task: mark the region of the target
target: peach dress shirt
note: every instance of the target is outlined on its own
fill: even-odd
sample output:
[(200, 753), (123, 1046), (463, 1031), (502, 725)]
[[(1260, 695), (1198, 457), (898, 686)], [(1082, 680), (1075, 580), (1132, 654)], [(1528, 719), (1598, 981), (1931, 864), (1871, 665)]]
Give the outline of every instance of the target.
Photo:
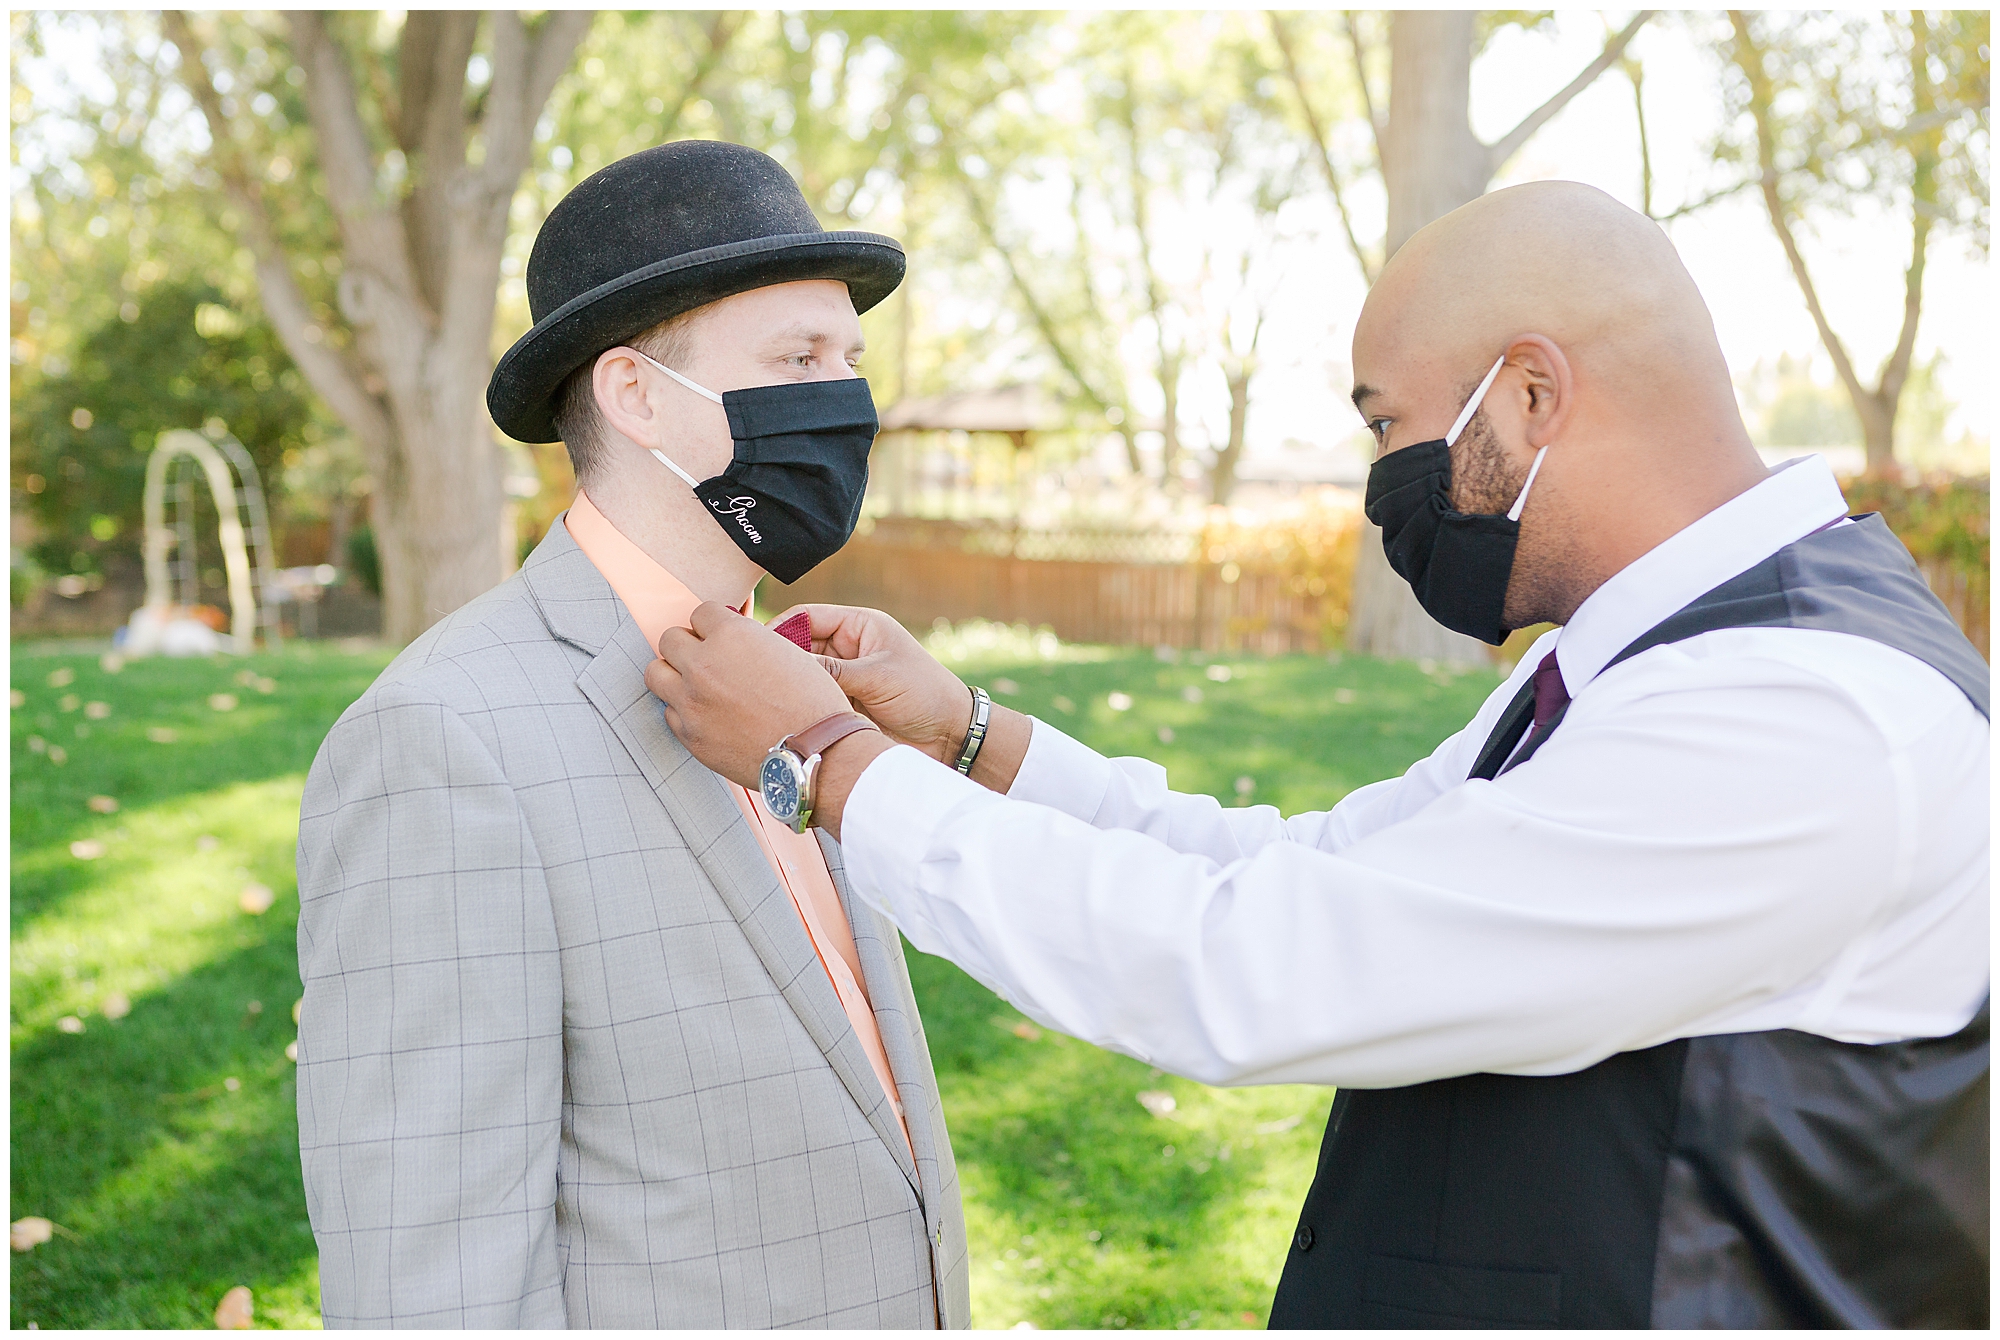
[[(815, 834), (796, 833), (770, 816), (754, 793), (732, 782), (725, 782), (764, 854), (786, 888), (908, 1141), (907, 1122), (866, 990), (852, 931)], [(699, 599), (679, 580), (618, 531), (580, 490), (564, 518), (571, 537), (616, 593), (652, 647), (668, 627), (686, 627)]]

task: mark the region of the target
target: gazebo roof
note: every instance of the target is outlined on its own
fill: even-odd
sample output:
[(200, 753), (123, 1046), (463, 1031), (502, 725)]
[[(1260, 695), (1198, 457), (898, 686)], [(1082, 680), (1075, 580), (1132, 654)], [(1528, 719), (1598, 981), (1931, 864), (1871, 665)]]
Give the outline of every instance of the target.
[(1015, 434), (1061, 430), (1070, 426), (1069, 416), (1038, 387), (1026, 384), (1012, 384), (980, 390), (900, 400), (881, 414), (881, 431), (982, 431)]

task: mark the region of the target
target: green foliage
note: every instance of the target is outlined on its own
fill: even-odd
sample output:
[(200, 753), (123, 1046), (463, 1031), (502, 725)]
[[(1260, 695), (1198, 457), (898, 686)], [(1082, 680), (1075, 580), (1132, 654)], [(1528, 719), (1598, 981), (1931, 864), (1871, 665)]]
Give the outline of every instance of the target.
[(37, 523), (36, 559), (53, 572), (71, 572), (80, 553), (92, 571), (113, 553), (137, 560), (141, 539), (143, 485), (148, 457), (161, 431), (215, 426), (238, 438), (256, 461), (267, 490), (280, 491), (283, 454), (319, 441), (326, 431), (302, 378), (267, 325), (228, 310), (219, 292), (201, 281), (165, 280), (126, 300), (125, 308), (83, 339), (62, 375), (24, 378), (16, 393), (12, 426), (13, 483)]
[[(89, 657), (15, 647), (11, 683), (26, 699), (12, 714), (11, 1213), (45, 1215), (71, 1232), (12, 1260), (13, 1326), (205, 1328), (225, 1289), (251, 1286), (262, 1326), (316, 1325), (318, 1276), (299, 1177), (289, 1010), (297, 996), (293, 848), (304, 773), (326, 729), (388, 659), (295, 645), (279, 656), (131, 662), (114, 676)], [(910, 955), (964, 1184), (977, 1324), (1160, 1327), (1261, 1325), (1314, 1160), (1330, 1094), (1303, 1086), (1213, 1091), (1036, 1028), (948, 963)], [(961, 671), (1101, 748), (1157, 757), (1180, 786), (1238, 799), (1237, 778), (1251, 777), (1256, 801), (1315, 808), (1403, 767), (1465, 721), (1494, 681), (1354, 658), (1159, 662), (1151, 653), (960, 638)], [(262, 917), (239, 911), (236, 895), (252, 880), (278, 895)], [(1176, 1111), (1162, 1118), (1140, 1104), (1139, 1093), (1171, 1093)], [(68, 695), (110, 705), (106, 717), (63, 708)], [(118, 799), (118, 813), (97, 815), (85, 803), (96, 794)], [(241, 681), (243, 670), (276, 681), (268, 695)], [(71, 843), (101, 842), (102, 856), (79, 860)], [(217, 692), (241, 699), (228, 713), (208, 705)], [(1111, 693), (1131, 695), (1133, 707), (1114, 712)]]
[(345, 559), (349, 568), (368, 591), (378, 596), (381, 592), (381, 574), (379, 553), (371, 526), (360, 526), (350, 532), (347, 539)]
[[(1989, 235), (1990, 14), (1981, 10), (1883, 16), (1875, 13), (1759, 12), (1750, 19), (1764, 53), (1763, 72), (1771, 79), (1781, 190), (1792, 207), (1846, 213), (1864, 199), (1907, 210), (1914, 191), (1934, 225), (1959, 231), (1983, 251)], [(1725, 65), (1724, 97), (1735, 118), (1717, 148), (1717, 158), (1754, 178), (1757, 164), (1754, 130), (1748, 123), (1749, 84), (1738, 72)], [(1916, 43), (1923, 47), (1929, 88), (1913, 86), (1910, 60)]]
[(1910, 484), (1856, 477), (1841, 482), (1852, 513), (1878, 512), (1919, 561), (1933, 561), (1982, 575), (1990, 572), (1990, 478), (1942, 478)]

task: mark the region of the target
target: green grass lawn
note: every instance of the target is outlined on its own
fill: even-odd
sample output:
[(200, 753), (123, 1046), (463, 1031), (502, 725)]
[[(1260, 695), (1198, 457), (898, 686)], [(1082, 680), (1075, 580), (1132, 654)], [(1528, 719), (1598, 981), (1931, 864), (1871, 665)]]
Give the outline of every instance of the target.
[[(131, 662), (113, 674), (94, 655), (16, 644), (12, 662), (12, 1218), (39, 1215), (60, 1225), (53, 1240), (12, 1260), (12, 1326), (206, 1328), (224, 1291), (239, 1283), (253, 1289), (260, 1326), (317, 1325), (317, 1267), (298, 1174), (292, 1069), (296, 812), (306, 770), (326, 728), (386, 663), (388, 654), (303, 646), (243, 660)], [(977, 1326), (1169, 1327), (1261, 1326), (1311, 1170), (1330, 1093), (1305, 1087), (1211, 1090), (1038, 1029), (944, 961), (910, 955), (964, 1183)], [(1071, 647), (978, 627), (932, 641), (962, 674), (1107, 752), (1144, 754), (1166, 764), (1177, 787), (1298, 810), (1326, 806), (1357, 785), (1396, 773), (1465, 720), (1496, 681), (1357, 659), (1158, 658), (1152, 651)], [(253, 884), (276, 896), (260, 915), (239, 902)]]

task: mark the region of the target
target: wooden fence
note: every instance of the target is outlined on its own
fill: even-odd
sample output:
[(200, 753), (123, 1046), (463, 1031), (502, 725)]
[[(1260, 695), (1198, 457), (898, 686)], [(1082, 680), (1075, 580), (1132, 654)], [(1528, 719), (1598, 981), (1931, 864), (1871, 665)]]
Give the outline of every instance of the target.
[(1345, 605), (1338, 593), (1318, 590), (1293, 574), (1246, 571), (1235, 564), (1201, 561), (1195, 537), (1165, 533), (1138, 535), (1107, 532), (1015, 532), (998, 527), (886, 519), (790, 587), (770, 581), (759, 598), (771, 610), (808, 601), (872, 606), (921, 632), (942, 618), (953, 622), (976, 618), (1050, 628), (1063, 640), (1120, 645), (1160, 645), (1213, 652), (1318, 652), (1336, 646)]
[[(823, 602), (877, 607), (920, 633), (941, 619), (957, 622), (973, 618), (1048, 627), (1065, 641), (1253, 653), (1323, 652), (1339, 646), (1345, 623), (1346, 595), (1292, 572), (1259, 571), (1202, 559), (1198, 537), (1178, 533), (1018, 532), (1001, 527), (886, 517), (796, 584), (767, 583), (759, 599), (774, 612), (796, 602)], [(1937, 561), (1922, 561), (1924, 576), (1981, 654), (1990, 660), (1989, 574)]]

